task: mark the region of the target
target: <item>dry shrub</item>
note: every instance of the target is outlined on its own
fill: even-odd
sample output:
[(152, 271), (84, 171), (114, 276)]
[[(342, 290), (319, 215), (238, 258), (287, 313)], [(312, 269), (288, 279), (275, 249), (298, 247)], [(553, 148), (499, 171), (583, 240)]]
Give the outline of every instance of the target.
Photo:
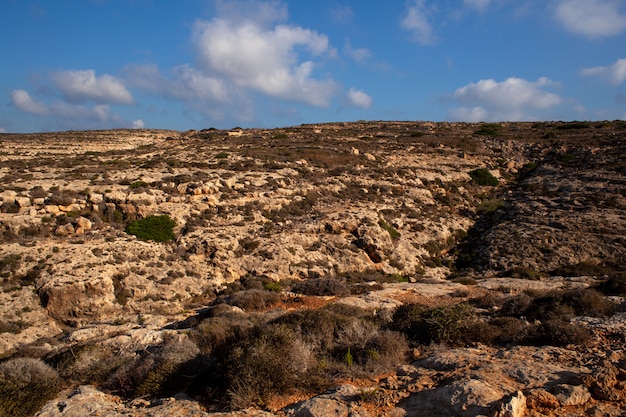
[(66, 380), (76, 382), (83, 384), (90, 384), (99, 385), (105, 383), (110, 376), (120, 367), (125, 364), (131, 359), (130, 355), (115, 354), (111, 349), (100, 345), (72, 346), (51, 357), (49, 361), (58, 371), (61, 377)]
[(350, 288), (345, 284), (340, 281), (330, 278), (318, 278), (316, 279), (311, 279), (297, 284), (292, 287), (292, 291), (305, 295), (316, 296), (350, 296)]
[(575, 345), (584, 345), (592, 338), (590, 330), (582, 325), (572, 324), (562, 320), (549, 320), (541, 324), (535, 325), (531, 328), (524, 341), (525, 344), (538, 345), (564, 346), (572, 344)]
[(258, 289), (253, 289), (249, 290), (241, 291), (235, 293), (226, 299), (227, 303), (233, 306), (239, 307), (245, 310), (262, 310), (267, 308), (276, 303), (280, 300), (280, 295), (273, 291), (269, 291)]
[(128, 397), (147, 396), (169, 396), (182, 391), (189, 385), (194, 375), (198, 374), (201, 370), (196, 360), (200, 352), (196, 345), (189, 339), (171, 340), (164, 343), (164, 345), (146, 349), (139, 354), (134, 360), (119, 368), (107, 382), (108, 388)]
[(234, 314), (208, 318), (202, 321), (194, 330), (191, 334), (191, 336), (199, 348), (202, 354), (221, 356), (226, 352), (231, 344), (236, 341), (245, 339), (253, 326), (252, 322), (244, 316)]
[(56, 371), (40, 360), (29, 358), (14, 358), (0, 364), (0, 415), (10, 417), (20, 417), (33, 415), (48, 401), (54, 398), (63, 387)]
[(464, 303), (446, 307), (426, 308), (417, 304), (409, 304), (398, 307), (393, 313), (391, 328), (398, 331), (405, 333), (410, 339), (420, 343), (428, 344), (433, 343), (441, 343), (454, 345), (462, 343), (464, 329), (468, 321), (474, 318), (475, 312), (472, 306)]
[(275, 395), (290, 393), (300, 385), (304, 375), (311, 365), (313, 357), (310, 349), (299, 339), (294, 331), (283, 325), (274, 324), (264, 327), (258, 327), (252, 335), (232, 349), (228, 357), (226, 366), (227, 370), (226, 375), (230, 405), (235, 408), (244, 408), (265, 403)]
[(564, 291), (552, 291), (534, 292), (530, 291), (519, 295), (510, 299), (505, 305), (502, 312), (503, 315), (524, 316), (530, 320), (538, 320), (542, 321), (553, 320), (568, 320), (577, 315), (581, 315), (597, 317), (606, 317), (613, 314), (615, 307), (613, 303), (598, 292), (592, 289), (575, 289)]

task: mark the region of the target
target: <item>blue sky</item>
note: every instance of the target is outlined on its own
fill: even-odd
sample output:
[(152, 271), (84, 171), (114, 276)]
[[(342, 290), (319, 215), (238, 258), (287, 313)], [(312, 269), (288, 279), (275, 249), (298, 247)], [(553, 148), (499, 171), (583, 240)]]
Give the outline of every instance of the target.
[(415, 0), (382, 2), (349, 0), (288, 1), (208, 0), (0, 0), (0, 96), (0, 132), (27, 132), (128, 127), (178, 129), (291, 126), (306, 123), (361, 120), (500, 121), (537, 120), (603, 120), (626, 119), (626, 0)]

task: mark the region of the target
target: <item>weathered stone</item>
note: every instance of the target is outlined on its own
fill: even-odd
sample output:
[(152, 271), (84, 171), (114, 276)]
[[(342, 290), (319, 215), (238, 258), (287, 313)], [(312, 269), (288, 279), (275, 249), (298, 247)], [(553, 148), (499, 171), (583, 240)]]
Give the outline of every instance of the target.
[(559, 407), (559, 401), (555, 395), (541, 388), (532, 390), (528, 395), (526, 403), (529, 409), (540, 409), (545, 408), (550, 409), (554, 409)]
[(502, 402), (499, 408), (494, 415), (494, 417), (524, 417), (526, 410), (526, 403), (527, 399), (521, 391), (518, 391), (516, 394), (512, 395), (509, 399)]
[(582, 405), (586, 403), (591, 399), (591, 395), (586, 387), (580, 385), (576, 386), (562, 384), (556, 386), (554, 390), (555, 396), (559, 402), (563, 406), (573, 406)]
[(92, 226), (92, 221), (84, 217), (81, 216), (76, 219), (76, 226), (81, 228), (85, 231), (87, 231), (91, 230)]
[(19, 197), (15, 197), (15, 203), (17, 203), (18, 204), (20, 208), (24, 208), (32, 206), (31, 205), (31, 201), (29, 197), (21, 197), (17, 196)]
[(70, 223), (56, 227), (58, 228), (55, 230), (55, 234), (59, 236), (66, 236), (70, 235), (74, 233), (74, 226)]

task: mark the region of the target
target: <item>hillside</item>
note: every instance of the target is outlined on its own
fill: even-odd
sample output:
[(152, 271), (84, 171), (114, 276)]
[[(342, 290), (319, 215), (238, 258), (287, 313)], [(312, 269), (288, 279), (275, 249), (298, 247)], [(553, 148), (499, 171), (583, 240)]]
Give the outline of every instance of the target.
[[(621, 415), (626, 377), (625, 332), (622, 295), (626, 290), (626, 122), (496, 123), (364, 122), (309, 125), (269, 130), (249, 129), (187, 131), (137, 130), (79, 131), (38, 134), (0, 134), (0, 358), (0, 397), (15, 399), (1, 404), (9, 415), (71, 415), (195, 415), (231, 411), (232, 415), (525, 415)], [(17, 392), (32, 396), (24, 405)], [(28, 384), (15, 375), (31, 375)]]

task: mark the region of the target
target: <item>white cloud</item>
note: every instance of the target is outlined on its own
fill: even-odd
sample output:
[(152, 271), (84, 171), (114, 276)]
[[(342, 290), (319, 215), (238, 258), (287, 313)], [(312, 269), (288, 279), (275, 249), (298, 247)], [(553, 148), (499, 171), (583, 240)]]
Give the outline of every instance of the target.
[(354, 13), (353, 9), (349, 6), (345, 5), (333, 5), (330, 11), (330, 15), (333, 21), (340, 24), (346, 24), (352, 22), (354, 17)]
[(456, 120), (470, 122), (477, 122), (489, 120), (489, 116), (487, 110), (480, 106), (468, 108), (469, 107), (463, 107), (452, 109), (448, 114), (448, 120)]
[(562, 103), (562, 98), (556, 94), (547, 91), (544, 89), (557, 84), (543, 76), (536, 81), (529, 81), (518, 78), (512, 77), (500, 82), (490, 79), (482, 80), (476, 83), (472, 83), (457, 89), (450, 98), (464, 106), (451, 110), (448, 116), (452, 119), (473, 121), (482, 120), (502, 120), (513, 121), (537, 119), (542, 119), (533, 113), (533, 111), (548, 109)]
[(52, 80), (55, 85), (61, 92), (67, 101), (74, 103), (81, 103), (90, 101), (101, 103), (132, 104), (133, 100), (131, 93), (125, 87), (122, 82), (114, 77), (106, 74), (96, 78), (95, 70), (89, 69), (87, 70), (74, 70), (58, 72), (52, 75)]
[(616, 62), (609, 66), (599, 66), (583, 69), (580, 73), (587, 76), (596, 76), (604, 78), (614, 85), (618, 85), (622, 83), (626, 80), (626, 58), (620, 58)]
[(146, 65), (130, 65), (125, 68), (126, 79), (129, 85), (167, 98), (185, 101), (226, 102), (230, 99), (227, 87), (223, 81), (215, 77), (206, 76), (203, 72), (188, 65), (181, 65), (173, 68), (169, 77), (162, 74), (157, 65), (150, 64)]
[(0, 128), (0, 133), (7, 133), (6, 129), (5, 129), (1, 127)]
[(487, 8), (490, 4), (490, 0), (463, 0), (465, 5), (472, 8), (476, 9), (481, 12), (487, 9)]
[(432, 27), (428, 19), (430, 12), (425, 3), (425, 0), (414, 0), (407, 4), (406, 15), (400, 22), (401, 27), (411, 33), (412, 40), (423, 45), (433, 44), (435, 42), (435, 38)]
[(144, 121), (141, 119), (137, 119), (132, 122), (132, 128), (137, 129), (143, 129), (145, 125), (144, 126)]
[(372, 103), (372, 98), (367, 94), (361, 90), (358, 90), (354, 88), (350, 88), (347, 95), (350, 105), (355, 107), (359, 107), (365, 109), (369, 108)]
[(14, 90), (12, 93), (12, 102), (15, 107), (24, 112), (36, 115), (45, 116), (52, 116), (61, 118), (78, 120), (82, 119), (87, 120), (105, 122), (109, 121), (113, 118), (110, 113), (110, 109), (108, 105), (96, 105), (92, 107), (87, 107), (80, 105), (70, 104), (63, 101), (58, 101), (48, 105), (36, 101), (30, 97), (29, 93), (24, 90)]
[(555, 17), (567, 30), (573, 33), (594, 38), (613, 36), (617, 35), (626, 29), (626, 15), (620, 12), (620, 4), (624, 4), (618, 0), (560, 0), (555, 10)]
[(317, 106), (327, 106), (336, 90), (336, 84), (331, 78), (319, 79), (313, 75), (316, 64), (310, 60), (300, 60), (297, 51), (304, 49), (314, 56), (333, 53), (326, 36), (310, 30), (295, 26), (277, 25), (272, 28), (266, 28), (253, 20), (233, 21), (221, 18), (217, 18), (210, 21), (197, 21), (194, 26), (193, 40), (197, 49), (203, 70), (213, 74), (218, 74), (239, 88), (250, 89), (266, 94), (271, 97), (305, 103)]
[(37, 115), (49, 115), (49, 110), (46, 106), (42, 104), (37, 102), (31, 98), (28, 92), (24, 90), (14, 90), (11, 95), (12, 102), (15, 107), (24, 112)]
[(359, 63), (363, 63), (372, 58), (372, 53), (369, 49), (365, 48), (353, 48), (349, 40), (346, 40), (344, 46), (344, 53), (356, 62)]

